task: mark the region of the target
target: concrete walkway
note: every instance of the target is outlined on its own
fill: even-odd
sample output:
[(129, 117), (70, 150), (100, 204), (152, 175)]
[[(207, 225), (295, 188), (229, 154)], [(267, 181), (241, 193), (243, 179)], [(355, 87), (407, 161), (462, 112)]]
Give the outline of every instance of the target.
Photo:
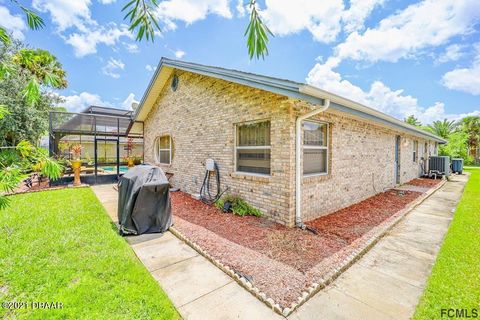
[[(468, 177), (469, 176), (456, 176), (412, 211), (364, 256), (328, 287), (321, 291), (287, 318), (291, 319), (409, 319), (413, 314), (426, 282)], [(187, 319), (283, 319), (275, 313), (207, 260), (168, 231), (163, 235), (153, 234), (127, 238), (134, 251), (168, 295), (182, 316)], [(113, 221), (117, 222), (117, 193), (110, 184), (91, 187), (107, 210)]]
[(410, 319), (422, 294), (438, 252), (440, 248), (458, 202), (462, 194), (468, 175), (456, 176), (414, 209), (364, 256), (330, 285), (308, 301), (288, 318), (292, 319)]
[[(167, 294), (181, 315), (185, 319), (283, 319), (239, 285), (231, 278), (186, 244), (169, 232), (162, 235), (156, 234), (147, 234), (139, 236), (126, 238), (136, 254)], [(111, 185), (99, 185), (91, 187), (114, 222), (118, 223), (117, 212), (117, 193)]]

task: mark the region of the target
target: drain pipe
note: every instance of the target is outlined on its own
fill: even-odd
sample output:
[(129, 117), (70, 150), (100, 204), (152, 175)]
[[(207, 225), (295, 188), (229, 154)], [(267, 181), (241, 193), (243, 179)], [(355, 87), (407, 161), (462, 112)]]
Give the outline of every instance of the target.
[(306, 229), (306, 226), (303, 224), (301, 214), (301, 186), (303, 173), (301, 171), (301, 157), (302, 135), (302, 122), (306, 119), (313, 116), (325, 111), (329, 108), (330, 104), (330, 99), (325, 98), (323, 106), (320, 107), (302, 115), (298, 116), (296, 120), (296, 139), (295, 162), (295, 173), (296, 177), (295, 184), (295, 225), (302, 229)]

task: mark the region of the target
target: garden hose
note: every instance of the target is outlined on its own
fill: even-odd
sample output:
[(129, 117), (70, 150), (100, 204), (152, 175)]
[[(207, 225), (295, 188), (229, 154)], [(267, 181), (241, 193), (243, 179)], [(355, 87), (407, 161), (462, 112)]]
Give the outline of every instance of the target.
[[(221, 193), (220, 182), (220, 174), (218, 166), (215, 161), (214, 166), (214, 171), (206, 170), (204, 178), (201, 189), (200, 190), (200, 200), (205, 203), (210, 205), (215, 203), (216, 201), (220, 199), (224, 192), (228, 190), (228, 188), (227, 188), (222, 192)], [(212, 194), (210, 188), (210, 179), (212, 172), (215, 172), (216, 180), (216, 191), (215, 195), (212, 196)]]

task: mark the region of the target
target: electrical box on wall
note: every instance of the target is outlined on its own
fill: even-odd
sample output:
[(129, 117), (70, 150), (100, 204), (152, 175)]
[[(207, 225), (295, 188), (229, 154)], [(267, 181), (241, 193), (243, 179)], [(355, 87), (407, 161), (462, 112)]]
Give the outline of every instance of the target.
[(207, 171), (214, 171), (214, 169), (215, 163), (213, 159), (206, 159), (205, 166)]

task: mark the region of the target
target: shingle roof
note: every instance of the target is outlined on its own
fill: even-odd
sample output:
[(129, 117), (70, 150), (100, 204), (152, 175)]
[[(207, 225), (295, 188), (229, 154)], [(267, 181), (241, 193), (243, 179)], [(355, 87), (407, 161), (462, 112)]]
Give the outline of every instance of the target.
[(304, 100), (317, 105), (323, 105), (325, 99), (330, 99), (330, 109), (350, 114), (363, 119), (376, 122), (385, 126), (417, 136), (442, 143), (446, 143), (446, 140), (379, 111), (361, 104), (315, 87), (303, 83), (235, 70), (203, 65), (195, 63), (169, 59), (162, 57), (150, 82), (134, 115), (135, 120), (145, 120), (137, 118), (141, 115), (145, 117), (147, 113), (144, 108), (150, 109), (154, 99), (150, 96), (157, 94), (152, 89), (159, 83), (162, 88), (164, 84), (159, 79), (163, 70), (167, 69), (171, 70), (176, 69), (220, 79), (271, 92), (297, 99)]

